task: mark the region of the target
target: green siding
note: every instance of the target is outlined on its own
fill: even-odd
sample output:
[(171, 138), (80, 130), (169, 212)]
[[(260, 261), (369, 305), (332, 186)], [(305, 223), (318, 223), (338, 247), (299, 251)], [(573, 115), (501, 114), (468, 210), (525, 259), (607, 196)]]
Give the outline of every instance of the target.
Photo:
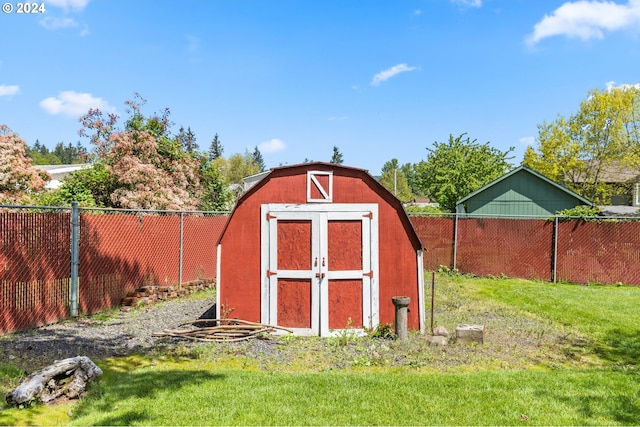
[(571, 194), (555, 186), (524, 170), (521, 170), (506, 179), (498, 181), (466, 200), (466, 212), (470, 214), (501, 215), (528, 215), (543, 216), (552, 215), (559, 210), (571, 208), (584, 203)]

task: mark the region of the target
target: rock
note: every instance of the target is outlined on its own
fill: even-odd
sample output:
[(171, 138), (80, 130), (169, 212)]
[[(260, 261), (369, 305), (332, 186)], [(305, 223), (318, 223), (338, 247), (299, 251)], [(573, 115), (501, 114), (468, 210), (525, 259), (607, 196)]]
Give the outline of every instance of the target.
[(449, 333), (447, 329), (445, 327), (441, 326), (438, 326), (433, 329), (433, 334), (434, 336), (438, 336), (449, 337)]
[(484, 325), (459, 325), (456, 329), (456, 341), (462, 344), (467, 344), (478, 343), (480, 344), (484, 343), (484, 333), (485, 329)]
[(448, 344), (448, 338), (444, 336), (432, 336), (428, 338), (429, 344), (431, 346), (447, 346)]

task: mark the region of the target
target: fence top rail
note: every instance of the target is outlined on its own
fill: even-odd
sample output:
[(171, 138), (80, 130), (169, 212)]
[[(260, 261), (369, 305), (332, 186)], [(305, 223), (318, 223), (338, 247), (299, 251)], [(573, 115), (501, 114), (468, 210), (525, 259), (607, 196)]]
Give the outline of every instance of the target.
[(199, 214), (222, 215), (229, 215), (231, 211), (213, 211), (191, 210), (171, 210), (149, 209), (133, 209), (115, 208), (93, 207), (79, 207), (79, 211), (107, 211), (111, 212), (134, 213), (163, 213), (182, 214), (180, 213), (189, 214)]
[(505, 214), (501, 215), (497, 214), (468, 214), (440, 212), (407, 212), (408, 216), (433, 217), (437, 217), (467, 219), (473, 219), (484, 218), (489, 219), (493, 218), (498, 219), (534, 219), (547, 220), (551, 221), (556, 219), (563, 220), (581, 220), (598, 222), (596, 221), (640, 221), (640, 216), (581, 216), (559, 215), (527, 215)]
[(0, 209), (26, 209), (49, 210), (61, 210), (59, 211), (69, 210), (69, 211), (73, 208), (69, 206), (47, 206), (25, 205), (10, 205), (0, 204)]

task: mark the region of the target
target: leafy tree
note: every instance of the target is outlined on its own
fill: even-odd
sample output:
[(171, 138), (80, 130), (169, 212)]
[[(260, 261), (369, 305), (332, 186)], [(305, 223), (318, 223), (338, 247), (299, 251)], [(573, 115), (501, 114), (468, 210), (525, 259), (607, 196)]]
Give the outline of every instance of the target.
[(47, 172), (33, 168), (31, 160), (26, 155), (26, 151), (27, 147), (25, 141), (3, 124), (0, 127), (0, 203), (11, 204), (28, 202), (33, 194), (43, 189), (50, 176)]
[(50, 152), (46, 154), (41, 154), (40, 150), (36, 150), (32, 148), (27, 147), (25, 152), (25, 156), (31, 158), (31, 163), (34, 165), (59, 165), (63, 162), (54, 154)]
[(343, 164), (343, 155), (339, 150), (337, 146), (333, 146), (333, 154), (330, 163), (335, 164)]
[(38, 198), (39, 203), (43, 205), (54, 206), (70, 206), (73, 201), (77, 201), (80, 206), (91, 207), (112, 207), (111, 194), (116, 190), (118, 186), (110, 172), (105, 166), (105, 163), (101, 160), (92, 163), (91, 167), (83, 168), (68, 175), (63, 179), (59, 188), (45, 192)]
[(434, 142), (434, 148), (427, 148), (428, 154), (426, 160), (417, 164), (416, 178), (423, 192), (433, 200), (439, 203), (443, 210), (454, 211), (456, 202), (460, 199), (506, 173), (511, 166), (507, 161), (513, 157), (508, 157), (514, 148), (512, 146), (506, 153), (492, 147), (489, 142), (482, 144), (472, 141), (464, 133), (455, 138), (451, 134), (447, 143)]
[(224, 150), (220, 140), (219, 139), (218, 134), (216, 133), (211, 143), (209, 151), (209, 160), (214, 160), (219, 158), (222, 157), (223, 153)]
[(260, 172), (264, 172), (266, 169), (266, 165), (265, 165), (263, 157), (258, 147), (259, 146), (256, 146), (252, 154), (252, 158), (253, 162), (258, 168), (258, 173)]
[(94, 132), (89, 137), (106, 172), (103, 178), (107, 177), (111, 181), (99, 183), (102, 188), (109, 188), (111, 206), (135, 209), (196, 209), (202, 190), (199, 180), (197, 161), (182, 151), (181, 143), (170, 132), (169, 109), (165, 109), (162, 113), (147, 117), (141, 113), (141, 108), (146, 101), (136, 94), (135, 100), (125, 102), (130, 108), (130, 116), (123, 131), (117, 128), (117, 116), (111, 115), (106, 117), (98, 110), (91, 110), (80, 119), (85, 128), (81, 134), (88, 135), (88, 131)]
[(200, 204), (199, 209), (207, 211), (222, 211), (229, 210), (233, 202), (233, 194), (229, 191), (229, 186), (220, 170), (219, 163), (225, 159), (220, 158), (217, 160), (210, 160), (203, 156), (200, 159), (201, 164), (200, 169), (200, 179), (203, 190), (203, 194), (200, 200)]
[(51, 151), (37, 140), (36, 141), (33, 146), (26, 149), (26, 155), (31, 158), (34, 165), (51, 165), (66, 164), (87, 163), (89, 155), (86, 150), (79, 141), (74, 147), (70, 142), (66, 146), (63, 142), (59, 142), (55, 147), (53, 151)]
[(229, 157), (229, 158), (222, 167), (222, 171), (226, 179), (229, 184), (241, 184), (243, 183), (242, 179), (249, 176), (259, 173), (259, 167), (254, 162), (252, 154), (247, 150), (244, 155), (237, 153)]
[(419, 187), (417, 179), (417, 173), (416, 173), (418, 166), (414, 164), (410, 163), (404, 163), (400, 168), (407, 180), (407, 183), (409, 187), (410, 191), (413, 196), (423, 196), (422, 192)]
[(399, 165), (398, 160), (394, 158), (383, 165), (380, 181), (385, 187), (395, 194), (397, 198), (404, 202), (408, 202), (412, 198), (412, 194), (408, 184), (407, 179)]
[(629, 169), (636, 170), (640, 169), (640, 89), (633, 87), (622, 87), (603, 91), (597, 90), (590, 91), (588, 97), (580, 104), (578, 112), (568, 118), (559, 115), (553, 123), (544, 122), (538, 126), (537, 148), (528, 147), (525, 153), (523, 164), (540, 172), (551, 179), (561, 183), (589, 199), (603, 203), (608, 203), (613, 192), (617, 190), (603, 182), (606, 171)]
[(35, 199), (38, 205), (47, 206), (71, 206), (74, 201), (78, 202), (79, 206), (84, 207), (94, 207), (98, 206), (94, 198), (91, 190), (86, 186), (84, 182), (74, 179), (62, 183), (62, 185), (56, 189), (43, 191), (37, 195)]

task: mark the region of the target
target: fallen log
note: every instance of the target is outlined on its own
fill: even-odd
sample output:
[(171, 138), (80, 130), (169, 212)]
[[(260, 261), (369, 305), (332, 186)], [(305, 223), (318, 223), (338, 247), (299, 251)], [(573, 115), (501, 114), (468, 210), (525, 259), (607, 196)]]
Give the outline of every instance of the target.
[(102, 370), (97, 366), (86, 356), (78, 356), (57, 361), (51, 365), (33, 373), (21, 382), (20, 385), (6, 395), (6, 402), (12, 405), (20, 405), (38, 397), (44, 404), (64, 395), (70, 399), (78, 398), (85, 390), (88, 382), (102, 375)]

